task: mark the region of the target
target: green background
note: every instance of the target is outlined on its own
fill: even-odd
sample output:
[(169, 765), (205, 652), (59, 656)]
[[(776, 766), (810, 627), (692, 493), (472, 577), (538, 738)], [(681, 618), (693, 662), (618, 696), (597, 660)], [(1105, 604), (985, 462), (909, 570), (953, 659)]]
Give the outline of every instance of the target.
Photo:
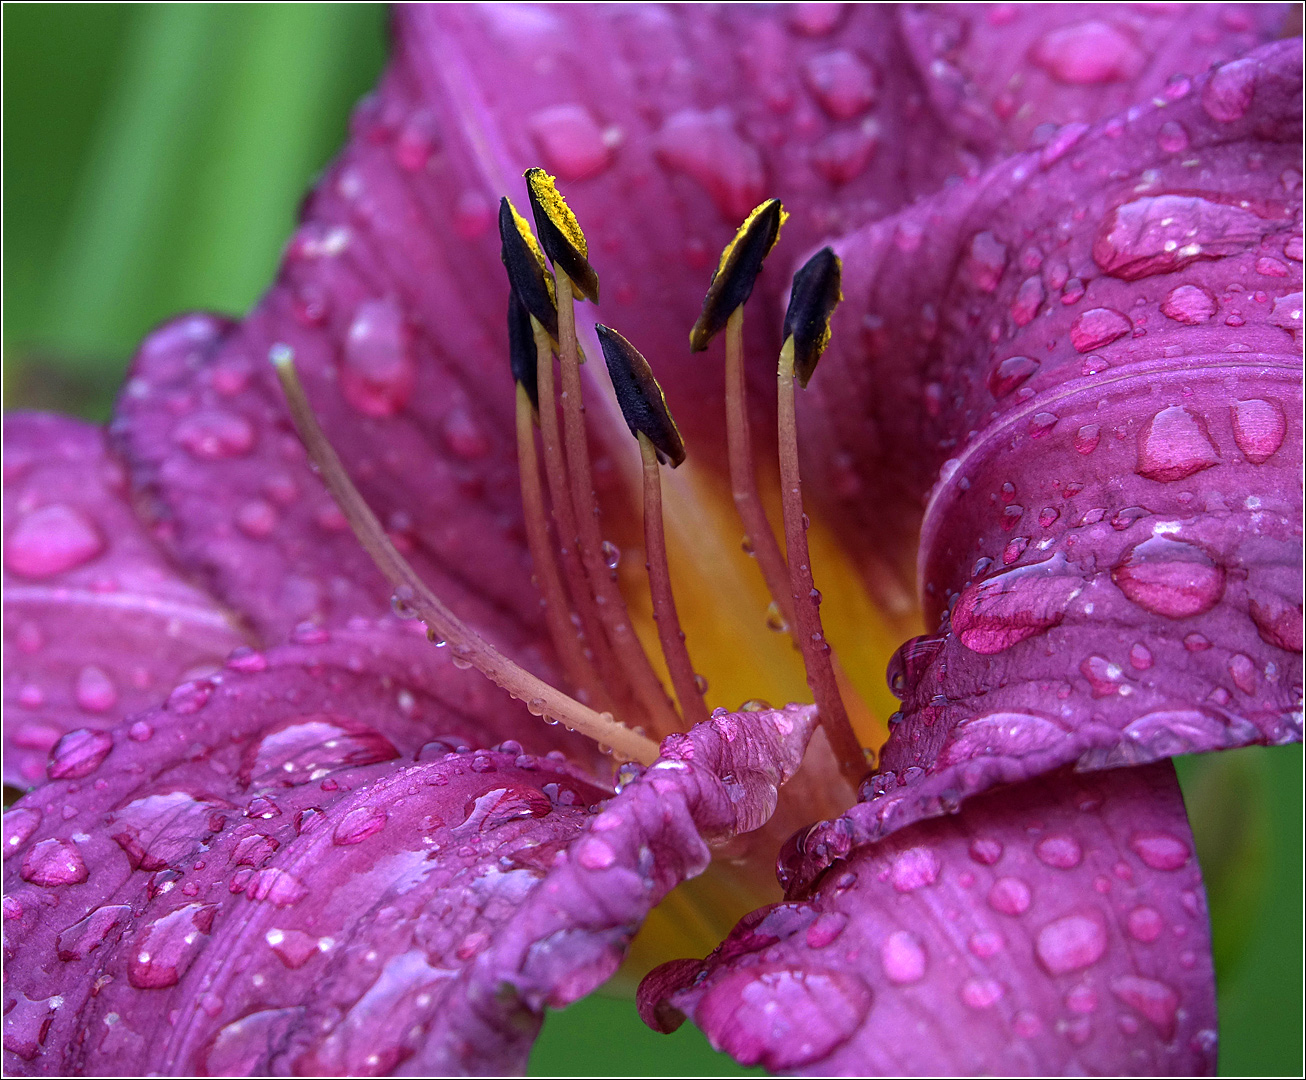
[[(243, 313), (271, 279), (301, 194), (345, 138), (350, 106), (373, 85), (385, 58), (385, 11), (371, 5), (6, 5), (4, 9), (4, 273), (3, 338), (5, 408), (44, 407), (105, 419), (132, 348), (153, 323), (188, 307)], [(1300, 1074), (1302, 1059), (1302, 753), (1299, 747), (1218, 754), (1178, 763), (1208, 886), (1219, 982), (1222, 1074)], [(672, 1037), (656, 1036), (639, 1022), (631, 1004), (595, 997), (549, 1017), (530, 1064), (534, 1074), (745, 1074), (732, 1061), (714, 1053), (691, 1024)]]

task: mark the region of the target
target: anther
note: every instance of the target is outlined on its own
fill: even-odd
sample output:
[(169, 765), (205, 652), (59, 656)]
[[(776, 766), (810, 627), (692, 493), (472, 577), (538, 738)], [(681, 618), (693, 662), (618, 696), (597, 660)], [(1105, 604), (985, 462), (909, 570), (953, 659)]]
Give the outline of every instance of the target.
[(525, 391), (532, 407), (538, 411), (539, 405), (537, 355), (530, 314), (519, 300), (515, 290), (510, 288), (507, 319), (510, 369), (515, 382)]
[(557, 301), (555, 282), (546, 265), (544, 255), (527, 222), (517, 211), (508, 198), (500, 200), (499, 227), (501, 239), (501, 258), (507, 270), (512, 289), (528, 312), (544, 326), (555, 341), (559, 332)]
[(747, 217), (723, 252), (704, 300), (701, 314), (690, 333), (691, 351), (704, 351), (712, 338), (725, 327), (732, 314), (743, 306), (750, 296), (764, 260), (777, 241), (782, 226), (788, 217), (779, 200), (770, 199), (756, 207)]
[(550, 261), (567, 274), (581, 296), (595, 303), (599, 301), (599, 279), (588, 260), (588, 244), (579, 223), (556, 186), (555, 178), (540, 168), (531, 168), (524, 173), (540, 244)]
[(706, 685), (695, 675), (675, 604), (668, 563), (663, 519), (660, 462), (677, 466), (685, 460), (684, 443), (666, 405), (665, 398), (646, 360), (624, 337), (604, 325), (595, 326), (623, 416), (640, 445), (643, 470), (645, 552), (654, 615), (662, 651), (684, 719), (694, 725), (710, 718), (703, 697)]
[(841, 261), (828, 245), (811, 257), (795, 275), (790, 298), (783, 325), (782, 338), (786, 344), (792, 339), (794, 373), (805, 389), (831, 337), (830, 323), (835, 309), (843, 298), (841, 290)]
[(390, 541), (381, 524), (350, 479), (340, 459), (322, 431), (295, 369), (292, 349), (278, 343), (268, 352), (285, 394), (289, 411), (311, 460), (358, 539), (407, 608), (415, 612), (437, 639), (448, 642), (459, 663), (476, 668), (485, 676), (542, 715), (562, 723), (626, 757), (649, 765), (658, 757), (658, 745), (614, 720), (610, 714), (596, 712), (516, 665), (458, 619), (426, 585)]

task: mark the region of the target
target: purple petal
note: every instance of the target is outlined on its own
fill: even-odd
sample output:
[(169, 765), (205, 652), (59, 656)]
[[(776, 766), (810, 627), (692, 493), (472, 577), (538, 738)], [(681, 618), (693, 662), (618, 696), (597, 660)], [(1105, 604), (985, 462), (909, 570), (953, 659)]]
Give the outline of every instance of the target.
[(675, 1022), (676, 1010), (691, 1016), (717, 1048), (773, 1071), (836, 1075), (1057, 1074), (1095, 1072), (1182, 1074), (1213, 1072), (1216, 1046), (1214, 984), (1201, 877), (1172, 765), (1160, 764), (1087, 776), (1064, 772), (974, 799), (955, 817), (920, 823), (880, 843), (863, 845), (809, 888), (749, 917), (701, 965), (680, 961), (652, 973), (640, 988), (641, 1011)]
[(382, 635), (343, 630), (322, 643), (237, 655), (234, 669), (175, 690), (168, 705), (102, 735), (112, 744), (95, 762), (79, 744), (66, 777), (31, 792), (5, 816), (9, 1068), (25, 1073), (124, 1072), (391, 1072), (403, 1063), (420, 1071), (515, 1071), (523, 1067), (546, 1004), (560, 1006), (592, 990), (615, 970), (645, 915), (675, 884), (706, 869), (714, 842), (762, 824), (776, 804), (776, 787), (796, 771), (815, 718), (811, 707), (727, 717), (667, 741), (661, 762), (615, 797), (557, 754), (536, 758), (514, 742), (476, 751), (468, 733), (520, 727), (500, 697), (476, 693), (478, 676), (440, 660), (440, 674), (405, 680), (403, 657), (372, 653)]
[(180, 577), (134, 515), (122, 465), (105, 448), (102, 432), (77, 420), (32, 414), (13, 414), (4, 422), (6, 533), (4, 543), (5, 640), (5, 782), (24, 788), (45, 778), (48, 753), (65, 734), (81, 728), (80, 743), (101, 739), (100, 731), (128, 715), (155, 704), (186, 674), (213, 670), (242, 639), (231, 617), (213, 599)]
[[(904, 706), (865, 797), (842, 827), (869, 838), (952, 807), (969, 794), (1067, 764), (1096, 769), (1195, 751), (1300, 740), (1301, 450), (1301, 356), (1292, 334), (1274, 321), (1275, 302), (1301, 288), (1295, 208), (1299, 202), (1300, 66), (1296, 47), (1286, 41), (1236, 63), (1247, 88), (1245, 115), (1212, 114), (1206, 89), (1229, 79), (1222, 68), (1177, 99), (1080, 132), (1074, 144), (1011, 159), (974, 184), (960, 186), (844, 241), (846, 306), (815, 392), (839, 398), (809, 429), (829, 440), (824, 458), (856, 461), (859, 498), (842, 501), (850, 536), (877, 537), (911, 521), (903, 497), (938, 475), (922, 528), (921, 572), (928, 620), (938, 620), (939, 634), (906, 646), (889, 672)], [(1265, 275), (1256, 268), (1281, 255), (1287, 276)], [(1167, 125), (1182, 125), (1189, 141), (1176, 150)]]

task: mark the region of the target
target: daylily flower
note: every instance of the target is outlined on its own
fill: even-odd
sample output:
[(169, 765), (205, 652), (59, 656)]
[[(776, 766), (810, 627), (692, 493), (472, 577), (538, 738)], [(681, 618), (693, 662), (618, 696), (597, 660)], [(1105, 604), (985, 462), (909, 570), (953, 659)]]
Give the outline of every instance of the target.
[[(1274, 43), (1284, 12), (1260, 7), (902, 9), (816, 5), (780, 10), (448, 6), (397, 10), (391, 68), (356, 113), (352, 140), (307, 201), (275, 285), (244, 321), (183, 315), (143, 342), (108, 432), (57, 416), (11, 416), (5, 428), (6, 779), (30, 790), (5, 816), (5, 1048), (12, 1073), (506, 1072), (520, 1070), (543, 1017), (612, 977), (644, 924), (634, 958), (642, 1015), (663, 1030), (689, 1017), (737, 1060), (797, 1072), (1203, 1072), (1215, 1066), (1214, 987), (1203, 891), (1170, 755), (1301, 739), (1300, 41)], [(774, 460), (770, 374), (791, 267), (831, 237), (845, 269), (831, 348), (798, 404), (815, 573), (831, 638), (864, 693), (916, 618), (905, 567), (920, 535), (919, 585), (929, 629), (894, 653), (888, 680), (902, 707), (854, 806), (811, 705), (749, 705), (665, 738), (651, 767), (624, 767), (482, 679), (460, 639), (438, 648), (366, 555), (308, 463), (268, 357), (293, 355), (313, 411), (396, 550), (464, 624), (535, 678), (570, 690), (533, 587), (518, 472), (495, 207), (538, 159), (557, 176), (585, 229), (603, 286), (601, 316), (651, 360), (690, 453), (666, 482), (678, 606), (712, 706), (803, 697), (801, 666), (766, 620), (767, 598), (730, 509), (719, 357), (687, 350), (710, 268), (743, 216), (771, 195), (792, 215), (749, 303), (750, 416), (758, 460)], [(634, 449), (591, 362), (587, 421), (603, 527), (635, 619), (653, 642), (627, 499)], [(884, 729), (852, 707), (862, 744), (877, 747)], [(583, 307), (585, 352), (602, 355)]]

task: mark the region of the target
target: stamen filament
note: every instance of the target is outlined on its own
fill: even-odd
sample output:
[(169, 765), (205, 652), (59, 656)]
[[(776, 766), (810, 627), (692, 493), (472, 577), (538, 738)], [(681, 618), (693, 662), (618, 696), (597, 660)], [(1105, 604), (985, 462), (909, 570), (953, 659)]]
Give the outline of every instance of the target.
[(743, 327), (745, 306), (741, 304), (729, 317), (726, 328), (726, 412), (728, 455), (733, 498), (746, 532), (747, 540), (768, 588), (786, 625), (795, 635), (795, 646), (802, 647), (796, 636), (794, 609), (790, 591), (790, 576), (785, 559), (761, 502), (752, 452), (747, 407), (746, 377), (743, 355)]
[(542, 447), (553, 518), (560, 547), (563, 570), (573, 605), (602, 683), (617, 705), (621, 715), (642, 715), (622, 669), (608, 641), (579, 552), (579, 532), (575, 520), (555, 402), (552, 340), (546, 328), (532, 315), (531, 322), (537, 351), (537, 392)]
[(783, 515), (797, 640), (803, 655), (809, 685), (821, 716), (821, 721), (845, 777), (855, 787), (868, 770), (867, 760), (852, 727), (838, 687), (829, 646), (825, 641), (811, 567), (798, 464), (796, 416), (795, 412), (793, 340), (790, 336), (781, 351), (778, 367), (778, 435)]
[(520, 479), (528, 544), (544, 606), (545, 621), (567, 677), (574, 687), (606, 696), (594, 666), (586, 656), (575, 626), (569, 616), (570, 608), (549, 538), (547, 520), (535, 441), (534, 409), (527, 388), (519, 382), (516, 387), (516, 425)]
[(690, 725), (705, 722), (710, 718), (699, 683), (696, 678), (677, 612), (669, 572), (662, 511), (661, 470), (657, 451), (649, 437), (640, 431), (638, 438), (642, 456), (643, 474), (645, 549), (654, 616), (662, 649), (681, 711)]
[(474, 667), (514, 697), (524, 701), (532, 712), (554, 719), (624, 756), (648, 765), (658, 759), (659, 745), (614, 720), (611, 714), (598, 712), (566, 695), (511, 661), (455, 616), (425, 584), (390, 541), (381, 524), (350, 479), (339, 458), (320, 427), (295, 370), (292, 351), (286, 346), (273, 346), (270, 356), (284, 391), (291, 416), (312, 461), (365, 550), (402, 599), (435, 634), (448, 643), (455, 656)]
[(563, 270), (555, 265), (563, 405), (564, 439), (574, 512), (579, 531), (581, 557), (595, 595), (600, 617), (614, 651), (655, 731), (662, 735), (683, 729), (681, 722), (632, 627), (628, 612), (612, 571), (604, 562), (587, 440), (584, 427), (578, 344), (575, 327), (572, 281)]

